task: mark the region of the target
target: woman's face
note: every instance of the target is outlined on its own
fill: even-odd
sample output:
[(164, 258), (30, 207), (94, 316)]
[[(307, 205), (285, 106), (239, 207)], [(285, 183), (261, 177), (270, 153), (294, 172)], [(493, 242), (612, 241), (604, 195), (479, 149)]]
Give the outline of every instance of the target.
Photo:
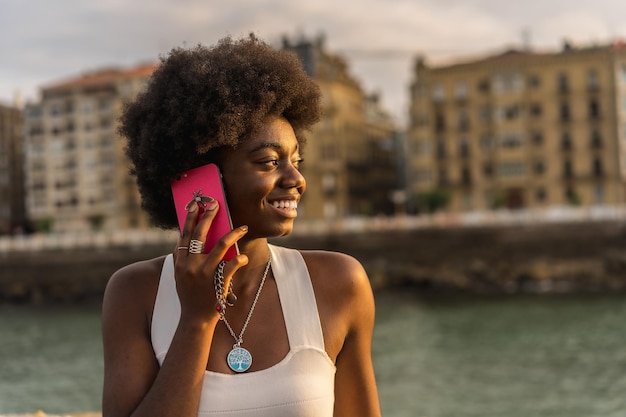
[(306, 187), (306, 182), (298, 168), (301, 161), (298, 142), (290, 124), (285, 118), (271, 118), (260, 130), (254, 133), (234, 150), (225, 151), (221, 160), (221, 166), (229, 208), (234, 227), (246, 225), (250, 228), (246, 238), (270, 237), (286, 235), (291, 232), (294, 220), (297, 216), (297, 205)]

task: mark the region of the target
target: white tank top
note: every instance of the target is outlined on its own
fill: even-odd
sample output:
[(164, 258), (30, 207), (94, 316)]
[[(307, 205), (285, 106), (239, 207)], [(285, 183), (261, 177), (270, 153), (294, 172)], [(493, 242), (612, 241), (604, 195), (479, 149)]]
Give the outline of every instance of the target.
[[(197, 416), (260, 417), (332, 417), (334, 405), (334, 379), (336, 368), (325, 351), (323, 336), (314, 293), (306, 265), (300, 253), (296, 250), (270, 245), (271, 265), (278, 290), (290, 346), (288, 354), (277, 364), (265, 370), (234, 375), (205, 371), (202, 393)], [(171, 254), (166, 257), (163, 267), (153, 313), (151, 334), (152, 344), (157, 359), (160, 365), (166, 356), (180, 318), (180, 305), (175, 286), (173, 259)]]

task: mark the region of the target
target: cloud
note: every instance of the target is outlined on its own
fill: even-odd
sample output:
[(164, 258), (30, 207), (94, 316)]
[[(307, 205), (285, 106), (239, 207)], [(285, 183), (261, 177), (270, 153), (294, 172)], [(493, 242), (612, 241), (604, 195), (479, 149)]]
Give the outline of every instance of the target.
[(100, 66), (127, 65), (156, 58), (177, 45), (212, 44), (225, 35), (241, 36), (253, 31), (275, 45), (285, 33), (291, 37), (301, 33), (307, 36), (325, 35), (329, 51), (342, 53), (348, 59), (351, 71), (361, 80), (368, 91), (381, 90), (383, 102), (402, 118), (406, 111), (413, 58), (418, 54), (425, 54), (429, 62), (434, 63), (454, 57), (495, 52), (508, 46), (522, 44), (522, 29), (528, 29), (533, 45), (557, 48), (565, 36), (576, 42), (588, 42), (626, 34), (626, 2), (614, 0), (594, 0), (593, 8), (581, 0), (527, 0), (523, 2), (507, 2), (498, 0), (320, 0), (303, 2), (287, 0), (54, 0), (1, 0), (0, 6), (0, 99), (9, 99), (17, 88), (28, 97), (34, 97), (39, 86)]

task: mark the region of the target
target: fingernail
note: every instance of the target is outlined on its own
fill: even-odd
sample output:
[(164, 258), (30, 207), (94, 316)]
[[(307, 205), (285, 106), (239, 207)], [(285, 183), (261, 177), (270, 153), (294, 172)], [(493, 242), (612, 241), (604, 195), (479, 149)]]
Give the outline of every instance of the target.
[(189, 207), (188, 211), (191, 212), (195, 212), (198, 208), (198, 204), (194, 201)]
[(240, 230), (245, 233), (248, 231), (248, 226), (244, 226), (246, 225), (242, 226), (241, 225)]
[(213, 210), (218, 206), (218, 202), (214, 199), (212, 199), (212, 201), (206, 206), (206, 210), (212, 211)]

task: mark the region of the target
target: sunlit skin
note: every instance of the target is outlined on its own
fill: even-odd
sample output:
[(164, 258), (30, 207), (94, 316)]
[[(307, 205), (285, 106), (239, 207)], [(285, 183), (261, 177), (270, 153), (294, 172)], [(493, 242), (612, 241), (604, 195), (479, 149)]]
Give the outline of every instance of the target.
[[(227, 310), (228, 321), (236, 329), (240, 329), (249, 310), (269, 255), (267, 237), (283, 236), (291, 232), (298, 211), (294, 207), (307, 186), (298, 168), (301, 161), (300, 151), (291, 125), (284, 118), (270, 118), (263, 127), (235, 149), (224, 152), (219, 162), (222, 169), (229, 206), (235, 229), (224, 237), (208, 254), (190, 254), (186, 251), (174, 251), (176, 284), (181, 306), (181, 319), (167, 356), (159, 369), (150, 341), (150, 321), (164, 257), (134, 264), (120, 270), (112, 278), (106, 292), (103, 309), (103, 331), (105, 362), (103, 417), (154, 416), (196, 416), (205, 370), (232, 374), (224, 359), (233, 345), (233, 339), (224, 325), (220, 323), (213, 303), (206, 301), (215, 299), (212, 276), (227, 247), (237, 242), (242, 253), (227, 263), (224, 271), (226, 284), (232, 280), (238, 299), (236, 305)], [(362, 267), (355, 259), (343, 254), (321, 251), (302, 251), (315, 292), (323, 332), (326, 352), (337, 368), (335, 383), (335, 416), (380, 416), (371, 356), (371, 341), (374, 319), (374, 305), (369, 281)], [(289, 352), (289, 344), (275, 281), (271, 269), (245, 336), (245, 347), (255, 354), (250, 372), (269, 368), (281, 361)], [(185, 223), (183, 233), (176, 246), (188, 246), (190, 239), (200, 239), (206, 234), (216, 211), (210, 211), (196, 224), (198, 211), (192, 205)]]

